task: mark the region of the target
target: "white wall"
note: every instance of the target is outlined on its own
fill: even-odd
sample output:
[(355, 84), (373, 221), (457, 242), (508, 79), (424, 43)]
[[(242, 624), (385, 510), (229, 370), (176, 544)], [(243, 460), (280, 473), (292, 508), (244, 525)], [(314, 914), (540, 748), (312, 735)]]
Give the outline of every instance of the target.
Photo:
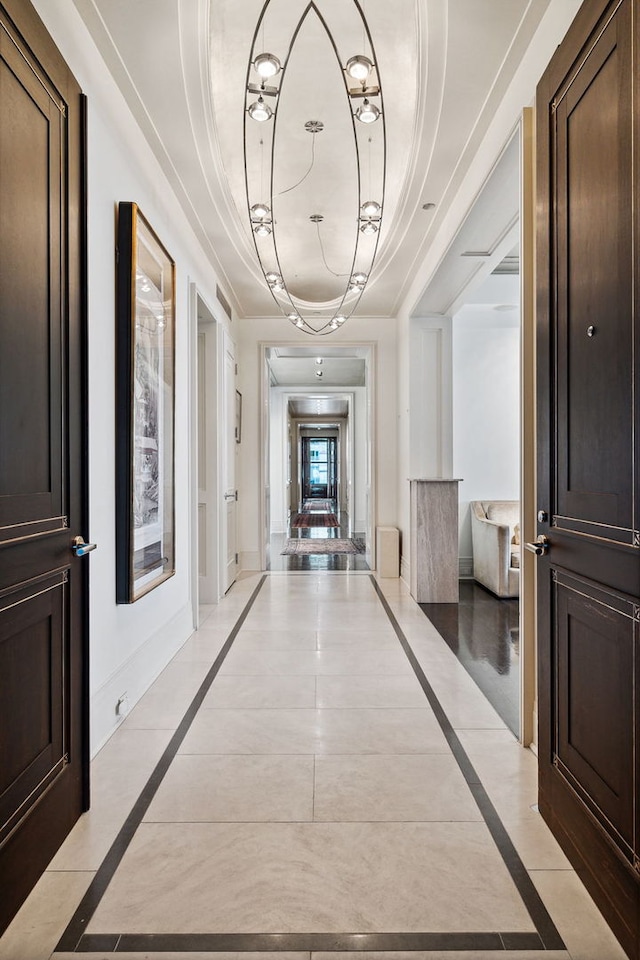
[[(367, 522), (367, 387), (353, 388), (354, 399), (353, 412), (353, 422), (349, 428), (353, 430), (354, 472), (354, 488), (351, 493), (350, 516), (352, 531), (362, 534), (366, 531)], [(376, 444), (375, 457), (384, 459), (385, 454), (381, 439)]]
[[(405, 291), (398, 307), (398, 409), (400, 413), (398, 428), (398, 461), (396, 467), (397, 486), (399, 498), (397, 512), (401, 535), (401, 576), (409, 583), (409, 486), (405, 479), (411, 475), (411, 430), (410, 409), (412, 402), (411, 364), (412, 344), (411, 331), (415, 308), (437, 273), (455, 236), (475, 201), (497, 158), (512, 135), (523, 109), (534, 102), (536, 85), (577, 11), (580, 0), (558, 0), (550, 5), (531, 44), (523, 58), (512, 82), (495, 112), (486, 133), (461, 181), (422, 261), (417, 263), (412, 284)], [(450, 437), (438, 438), (432, 430), (425, 435), (426, 447), (434, 455)], [(445, 359), (442, 372), (445, 377), (452, 373)], [(415, 419), (421, 412), (414, 407), (411, 412)], [(451, 424), (442, 423), (439, 428), (451, 429)]]
[[(93, 754), (118, 724), (114, 705), (125, 691), (132, 706), (192, 631), (190, 583), (190, 413), (189, 404), (190, 342), (188, 282), (193, 279), (212, 307), (215, 302), (215, 276), (155, 158), (126, 105), (72, 3), (67, 0), (34, 0), (34, 5), (88, 98), (89, 354), (89, 469), (90, 503), (89, 530), (82, 533), (99, 547), (90, 557), (90, 673), (92, 750)], [(118, 201), (136, 201), (176, 262), (176, 350), (175, 499), (176, 575), (131, 606), (115, 604), (115, 391), (115, 226)]]
[[(260, 488), (260, 434), (259, 425), (267, 399), (261, 395), (261, 345), (274, 346), (285, 344), (310, 347), (313, 342), (312, 338), (294, 329), (285, 318), (239, 319), (234, 332), (240, 358), (238, 389), (243, 393), (243, 437), (239, 452), (242, 464), (239, 492), (239, 545), (241, 567), (246, 570), (261, 569), (260, 528), (262, 520), (262, 496)], [(375, 416), (374, 429), (375, 496), (374, 509), (375, 524), (396, 525), (397, 491), (396, 463), (397, 459), (397, 393), (396, 324), (393, 319), (353, 318), (331, 336), (331, 343), (337, 345), (373, 344), (377, 350), (372, 380)], [(354, 520), (359, 519), (358, 512), (363, 506), (356, 504)]]
[(491, 305), (465, 306), (453, 319), (453, 474), (462, 480), (459, 486), (460, 510), (459, 515), (461, 572), (471, 574), (472, 543), (469, 501), (480, 499), (519, 499), (520, 425), (519, 401), (520, 391), (520, 344), (519, 311), (499, 312)]
[(272, 533), (286, 533), (288, 517), (285, 501), (287, 496), (286, 479), (286, 461), (288, 440), (285, 392), (282, 388), (272, 387), (269, 392), (270, 406), (270, 430), (269, 434), (270, 450), (269, 464), (270, 468), (270, 528)]

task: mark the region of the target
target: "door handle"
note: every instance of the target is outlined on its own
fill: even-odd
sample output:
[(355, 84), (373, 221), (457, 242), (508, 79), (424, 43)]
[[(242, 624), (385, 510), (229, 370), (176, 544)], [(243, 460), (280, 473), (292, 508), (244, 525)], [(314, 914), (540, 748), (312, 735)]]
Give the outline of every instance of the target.
[(546, 554), (550, 547), (550, 541), (545, 535), (541, 535), (533, 542), (525, 542), (524, 547), (537, 556), (542, 556)]
[(225, 502), (226, 501), (234, 501), (238, 498), (237, 497), (235, 493), (228, 493), (224, 495)]
[(85, 542), (82, 536), (76, 536), (72, 542), (72, 549), (76, 557), (80, 557), (84, 556), (97, 548), (97, 544), (93, 543), (85, 543)]

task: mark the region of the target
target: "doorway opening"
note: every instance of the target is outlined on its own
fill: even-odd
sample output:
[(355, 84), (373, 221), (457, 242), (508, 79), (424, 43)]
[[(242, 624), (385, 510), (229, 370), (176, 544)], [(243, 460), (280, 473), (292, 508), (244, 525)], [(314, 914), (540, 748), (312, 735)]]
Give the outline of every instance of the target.
[(236, 434), (236, 382), (235, 345), (227, 329), (201, 295), (195, 284), (190, 284), (191, 343), (191, 439), (192, 458), (191, 465), (191, 577), (194, 624), (197, 628), (200, 607), (218, 603), (235, 580), (238, 572), (236, 470), (237, 453)]
[(337, 446), (336, 437), (327, 435), (315, 437), (307, 436), (302, 438), (302, 491), (303, 501), (324, 500), (334, 501), (336, 497), (338, 474)]
[[(448, 253), (415, 310), (416, 341), (425, 317), (440, 318), (452, 379), (446, 405), (450, 415), (452, 447), (442, 474), (459, 478), (459, 552), (460, 598), (457, 604), (424, 604), (423, 609), (511, 730), (527, 746), (534, 737), (535, 633), (524, 611), (532, 596), (527, 557), (521, 557), (521, 545), (527, 537), (532, 497), (526, 478), (531, 475), (532, 433), (527, 418), (530, 404), (527, 400), (530, 354), (531, 298), (530, 117), (525, 113), (475, 200)], [(528, 585), (523, 603), (522, 581)]]
[(315, 569), (338, 570), (370, 570), (373, 565), (372, 419), (373, 415), (371, 366), (373, 346), (367, 345), (313, 348), (264, 345), (264, 401), (268, 413), (263, 422), (264, 499), (264, 568), (272, 570)]

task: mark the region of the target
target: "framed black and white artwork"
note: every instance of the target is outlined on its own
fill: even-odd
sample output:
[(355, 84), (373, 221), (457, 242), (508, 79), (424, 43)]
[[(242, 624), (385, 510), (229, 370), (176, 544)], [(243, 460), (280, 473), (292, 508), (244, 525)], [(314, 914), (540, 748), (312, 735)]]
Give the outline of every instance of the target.
[(116, 499), (116, 598), (118, 603), (132, 603), (175, 574), (174, 461), (175, 360), (175, 263), (135, 203), (119, 203), (117, 256)]

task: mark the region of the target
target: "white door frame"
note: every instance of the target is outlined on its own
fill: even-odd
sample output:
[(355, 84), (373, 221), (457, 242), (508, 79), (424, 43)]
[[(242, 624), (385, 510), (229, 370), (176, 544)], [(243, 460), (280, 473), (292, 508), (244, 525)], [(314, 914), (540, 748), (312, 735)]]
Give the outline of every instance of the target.
[[(262, 571), (267, 569), (270, 544), (270, 457), (269, 448), (270, 398), (271, 392), (267, 351), (277, 347), (299, 347), (299, 341), (277, 341), (259, 342), (260, 401), (259, 436), (260, 528), (259, 554)], [(371, 570), (375, 569), (376, 557), (375, 553), (376, 543), (375, 531), (377, 520), (377, 455), (376, 450), (377, 344), (373, 342), (340, 342), (341, 347), (367, 349), (366, 404), (367, 458), (367, 493), (366, 514), (367, 558)], [(307, 389), (292, 390), (292, 395), (340, 393), (348, 394), (348, 387), (320, 388), (311, 386)], [(350, 408), (349, 446), (354, 449), (353, 415), (355, 411)], [(350, 474), (350, 509), (353, 509), (354, 497), (352, 474)], [(350, 456), (350, 469), (353, 469), (354, 456)]]
[[(354, 394), (342, 388), (333, 388), (324, 392), (347, 402), (347, 417), (336, 421), (335, 427), (338, 433), (338, 453), (337, 457), (339, 469), (337, 507), (339, 514), (344, 505), (350, 506), (354, 482), (354, 467), (355, 455), (353, 421), (355, 401)], [(291, 485), (297, 490), (299, 500), (302, 492), (301, 476), (302, 465), (300, 447), (301, 440), (300, 431), (305, 418), (293, 418), (294, 432), (292, 443), (296, 445), (296, 477), (291, 479)], [(287, 436), (289, 422), (288, 409), (289, 400), (303, 399), (310, 394), (318, 394), (318, 389), (308, 391), (297, 389), (294, 393), (283, 392), (283, 430)], [(288, 466), (286, 449), (284, 466), (285, 476)], [(290, 487), (285, 492), (285, 500), (290, 497)], [(350, 526), (353, 526), (351, 513), (349, 509)]]
[[(224, 474), (224, 448), (222, 432), (219, 428), (223, 406), (221, 366), (224, 359), (222, 347), (226, 325), (202, 295), (194, 282), (189, 282), (189, 406), (190, 460), (189, 464), (190, 534), (189, 567), (191, 602), (194, 628), (199, 626), (200, 584), (200, 559), (203, 548), (214, 592), (206, 600), (217, 604), (224, 594), (222, 587), (224, 572), (224, 546), (221, 528), (224, 499), (221, 493)], [(204, 522), (205, 545), (201, 544), (202, 528), (200, 505), (200, 482), (204, 477), (210, 501), (215, 506)], [(199, 391), (203, 371), (199, 360), (199, 338), (205, 336), (204, 392)], [(201, 463), (200, 447), (204, 450), (205, 464)], [(200, 404), (206, 404), (206, 415)]]
[[(218, 391), (220, 405), (218, 423), (222, 428), (217, 431), (218, 441), (219, 483), (219, 573), (219, 597), (223, 596), (236, 580), (238, 572), (237, 511), (237, 468), (236, 371), (237, 367), (236, 346), (234, 339), (225, 327), (218, 325), (217, 349)], [(229, 556), (236, 557), (229, 562)], [(229, 366), (228, 357), (232, 360)]]

